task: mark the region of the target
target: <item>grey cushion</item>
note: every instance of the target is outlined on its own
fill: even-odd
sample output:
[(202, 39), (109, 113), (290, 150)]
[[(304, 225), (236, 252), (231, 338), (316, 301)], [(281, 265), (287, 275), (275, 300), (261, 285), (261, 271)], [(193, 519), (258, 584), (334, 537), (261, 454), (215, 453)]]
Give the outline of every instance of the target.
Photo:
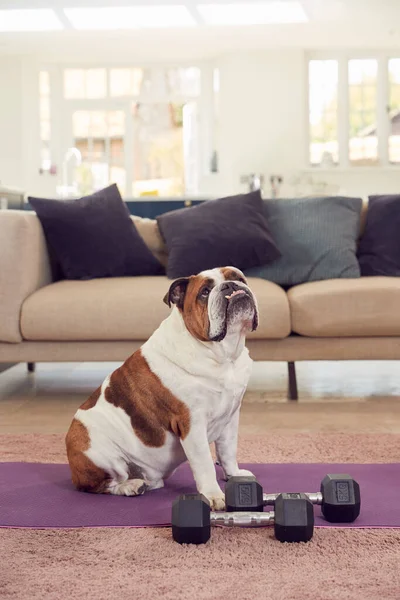
[(264, 207), (271, 234), (281, 252), (281, 257), (266, 266), (252, 268), (246, 271), (246, 275), (266, 279), (284, 286), (291, 286), (306, 282), (328, 279), (360, 277), (360, 271), (356, 255), (356, 249), (362, 205), (361, 198), (338, 197), (332, 197), (264, 200)]

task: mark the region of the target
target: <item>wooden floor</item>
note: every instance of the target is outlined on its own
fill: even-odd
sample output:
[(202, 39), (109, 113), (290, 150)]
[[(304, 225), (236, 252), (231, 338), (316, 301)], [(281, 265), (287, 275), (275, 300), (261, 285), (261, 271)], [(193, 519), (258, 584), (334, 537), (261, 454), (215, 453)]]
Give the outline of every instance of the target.
[[(287, 368), (285, 363), (255, 363), (253, 373), (243, 406), (241, 420), (241, 433), (263, 433), (268, 431), (319, 432), (400, 432), (400, 363), (394, 362), (337, 362), (297, 363), (300, 401), (296, 402), (286, 400)], [(0, 434), (11, 433), (62, 433), (66, 431), (76, 409), (118, 364), (114, 363), (49, 363), (37, 365), (36, 374), (28, 374), (25, 364), (18, 365), (0, 374)]]

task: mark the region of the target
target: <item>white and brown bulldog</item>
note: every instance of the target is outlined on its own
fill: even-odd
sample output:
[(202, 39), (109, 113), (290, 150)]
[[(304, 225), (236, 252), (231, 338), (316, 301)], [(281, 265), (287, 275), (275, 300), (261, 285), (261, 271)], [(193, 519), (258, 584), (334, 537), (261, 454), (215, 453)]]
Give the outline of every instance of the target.
[(242, 272), (232, 266), (203, 272), (198, 275), (174, 281), (163, 301), (174, 309), (144, 345), (115, 370), (77, 411), (66, 437), (67, 453), (74, 485), (81, 491), (132, 496), (162, 487), (165, 481), (182, 462), (189, 460), (198, 491), (208, 498), (213, 509), (224, 510), (224, 495), (218, 484), (209, 444), (215, 441), (217, 458), (226, 477), (251, 474), (238, 468), (236, 456), (240, 405), (250, 376), (252, 363), (245, 345), (245, 334), (258, 326), (258, 312), (256, 300)]

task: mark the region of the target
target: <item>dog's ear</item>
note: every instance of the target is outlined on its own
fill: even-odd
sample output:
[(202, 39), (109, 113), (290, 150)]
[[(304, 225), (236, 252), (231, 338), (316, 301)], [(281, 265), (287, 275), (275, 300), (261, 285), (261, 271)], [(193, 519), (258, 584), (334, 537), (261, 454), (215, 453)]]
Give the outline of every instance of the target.
[(183, 308), (184, 300), (187, 288), (190, 278), (187, 277), (178, 279), (172, 283), (167, 294), (165, 296), (163, 300), (170, 308), (171, 304), (175, 304), (179, 308)]
[(259, 322), (258, 312), (259, 311), (255, 310), (253, 318), (252, 329), (252, 331), (254, 331), (258, 328)]

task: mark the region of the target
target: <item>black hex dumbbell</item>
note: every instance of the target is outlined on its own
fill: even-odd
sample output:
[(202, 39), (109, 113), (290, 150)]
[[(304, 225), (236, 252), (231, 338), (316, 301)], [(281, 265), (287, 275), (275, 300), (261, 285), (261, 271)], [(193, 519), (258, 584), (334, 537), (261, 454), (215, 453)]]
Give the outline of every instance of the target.
[(314, 516), (312, 504), (304, 494), (280, 494), (275, 498), (275, 512), (211, 512), (210, 505), (206, 497), (200, 494), (189, 494), (178, 497), (174, 502), (172, 508), (172, 536), (177, 543), (200, 544), (206, 543), (210, 539), (211, 533), (211, 525), (219, 525), (231, 527), (260, 527), (274, 524), (275, 537), (282, 542), (307, 542), (312, 538), (314, 526)]
[[(343, 474), (337, 475), (328, 475), (321, 481), (320, 492), (305, 494), (313, 504), (321, 505), (321, 511), (326, 520), (333, 523), (343, 523), (355, 521), (360, 513), (360, 486), (351, 476)], [(231, 477), (225, 486), (226, 511), (263, 511), (264, 506), (273, 506), (279, 494), (265, 494), (260, 484), (254, 477), (248, 476)]]

